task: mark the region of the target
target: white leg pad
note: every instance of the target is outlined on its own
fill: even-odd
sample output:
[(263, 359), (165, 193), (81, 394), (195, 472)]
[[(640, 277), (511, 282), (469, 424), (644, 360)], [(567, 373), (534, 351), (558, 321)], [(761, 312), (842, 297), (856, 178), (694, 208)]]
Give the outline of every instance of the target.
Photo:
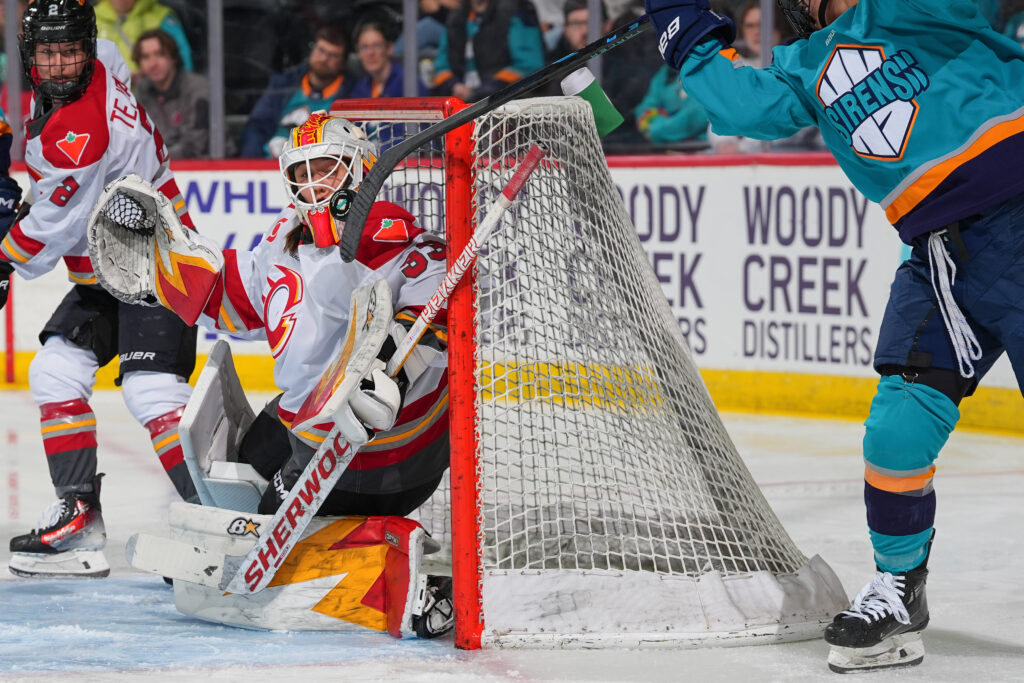
[(251, 465), (238, 462), (237, 449), (242, 437), (255, 417), (242, 389), (234, 367), (229, 344), (219, 340), (214, 346), (207, 362), (200, 374), (179, 424), (180, 441), (185, 461), (203, 505), (230, 509), (245, 512), (255, 512), (267, 483)]

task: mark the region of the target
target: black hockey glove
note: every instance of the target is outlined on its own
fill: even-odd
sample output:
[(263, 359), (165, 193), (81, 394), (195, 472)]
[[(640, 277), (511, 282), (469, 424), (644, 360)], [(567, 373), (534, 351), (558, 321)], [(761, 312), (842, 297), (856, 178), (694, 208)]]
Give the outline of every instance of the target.
[(706, 36), (713, 35), (727, 45), (732, 43), (735, 38), (735, 25), (732, 20), (712, 10), (708, 0), (645, 0), (645, 7), (659, 35), (658, 46), (663, 59), (671, 68), (679, 70), (685, 58), (692, 48)]
[(0, 311), (4, 308), (8, 300), (10, 289), (10, 278), (14, 268), (8, 263), (0, 260)]
[(21, 189), (17, 183), (10, 176), (0, 175), (0, 241), (6, 236), (13, 224), (19, 207), (22, 194)]

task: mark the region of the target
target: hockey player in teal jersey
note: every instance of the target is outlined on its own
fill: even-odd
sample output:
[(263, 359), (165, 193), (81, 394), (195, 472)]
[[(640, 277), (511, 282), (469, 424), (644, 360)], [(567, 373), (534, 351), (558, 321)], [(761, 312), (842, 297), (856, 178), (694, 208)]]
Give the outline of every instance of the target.
[(734, 67), (733, 22), (711, 10), (707, 0), (646, 0), (665, 61), (679, 70), (685, 90), (704, 105), (716, 134), (778, 139), (814, 124), (852, 184), (880, 206), (913, 254), (896, 273), (879, 333), (874, 364), (881, 377), (865, 426), (864, 450), (867, 521), (877, 571), (875, 576), (826, 630), (830, 668), (840, 672), (918, 664), (925, 654), (920, 634), (930, 619), (924, 593), (935, 517), (934, 462), (959, 418), (959, 404), (1005, 351), (1020, 385), (1024, 388), (1024, 177), (1019, 168), (1024, 151), (1024, 52), (1017, 43), (995, 32), (972, 0), (778, 0), (801, 39), (773, 50), (774, 62), (766, 68)]

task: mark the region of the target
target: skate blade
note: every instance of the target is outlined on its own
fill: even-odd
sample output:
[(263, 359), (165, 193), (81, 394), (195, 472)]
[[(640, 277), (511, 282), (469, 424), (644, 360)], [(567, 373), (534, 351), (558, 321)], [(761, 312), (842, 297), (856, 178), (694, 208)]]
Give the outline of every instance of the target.
[(9, 565), (10, 573), (23, 578), (100, 578), (108, 576), (110, 572), (110, 566), (101, 550), (72, 550), (51, 555), (30, 553), (12, 553)]
[(828, 666), (833, 672), (844, 673), (914, 666), (920, 664), (924, 657), (924, 647), (920, 630), (893, 636), (872, 647), (864, 648), (853, 648), (832, 646), (828, 656)]

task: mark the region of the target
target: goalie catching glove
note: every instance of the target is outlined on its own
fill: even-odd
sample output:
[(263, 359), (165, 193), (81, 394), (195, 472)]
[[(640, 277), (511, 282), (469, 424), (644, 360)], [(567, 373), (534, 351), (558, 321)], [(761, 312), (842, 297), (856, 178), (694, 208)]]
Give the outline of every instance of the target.
[(189, 325), (195, 324), (219, 279), (223, 265), (223, 255), (216, 245), (183, 225), (167, 197), (139, 176), (131, 174), (107, 184), (88, 220), (88, 242), (90, 257), (97, 277), (102, 286), (116, 298), (126, 303), (161, 304), (178, 315)]

